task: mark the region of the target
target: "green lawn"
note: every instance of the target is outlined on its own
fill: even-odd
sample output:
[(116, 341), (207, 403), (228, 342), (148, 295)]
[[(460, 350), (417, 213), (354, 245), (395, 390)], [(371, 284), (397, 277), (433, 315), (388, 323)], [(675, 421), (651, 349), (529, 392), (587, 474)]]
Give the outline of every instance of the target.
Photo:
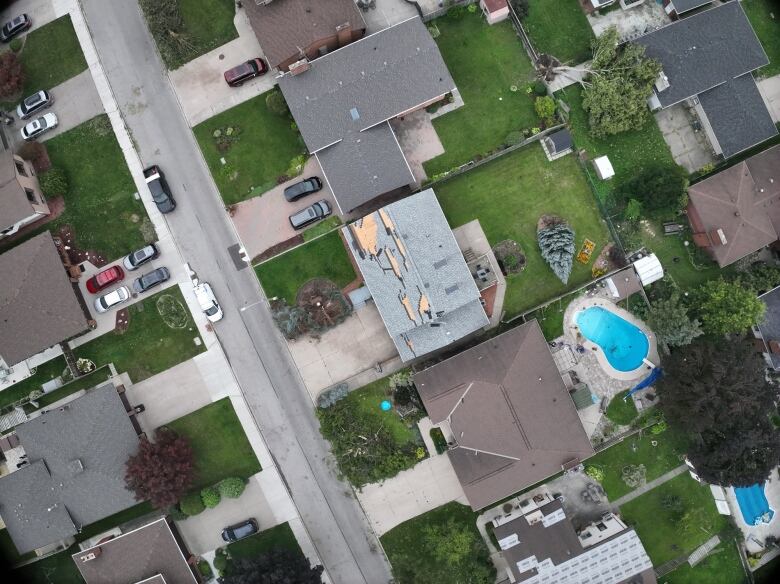
[(326, 278), (332, 281), (341, 289), (357, 278), (338, 230), (328, 234), (256, 266), (255, 270), (268, 298), (276, 297), (285, 299), (291, 305), (295, 304), (298, 288), (313, 278)]
[[(690, 477), (688, 473), (684, 473), (620, 507), (623, 520), (629, 525), (634, 527), (655, 567), (682, 555), (688, 554), (727, 526), (729, 519), (718, 513), (709, 486), (699, 484)], [(669, 501), (673, 497), (676, 501), (677, 508), (670, 508)], [(698, 580), (704, 582), (709, 580)]]
[(30, 559), (35, 556), (35, 552), (29, 552), (23, 555), (19, 554), (9, 534), (7, 529), (3, 528), (0, 532), (0, 568), (5, 561), (9, 564), (13, 564)]
[(684, 564), (671, 573), (663, 577), (661, 581), (665, 584), (744, 584), (748, 582), (747, 577), (742, 566), (736, 546), (732, 541), (722, 543), (705, 559), (694, 567)]
[(270, 550), (279, 548), (303, 554), (289, 523), (284, 523), (265, 530), (257, 534), (234, 543), (229, 544), (227, 547), (229, 554), (234, 558), (251, 558)]
[(576, 294), (571, 294), (545, 307), (541, 308), (526, 315), (525, 320), (536, 318), (547, 341), (551, 341), (563, 335), (563, 320), (565, 311), (572, 300), (579, 296)]
[(34, 375), (27, 378), (0, 392), (0, 409), (17, 401), (29, 395), (31, 391), (41, 389), (42, 384), (62, 375), (67, 367), (64, 356), (60, 356), (37, 367)]
[[(19, 57), (24, 69), (25, 80), (24, 85), (24, 97), (42, 89), (49, 90), (85, 70), (87, 65), (69, 15), (65, 15), (37, 29), (26, 35), (24, 45)], [(56, 67), (52, 59), (56, 55)]]
[[(674, 433), (670, 428), (658, 435), (653, 435), (648, 431), (644, 431), (641, 438), (635, 434), (604, 450), (586, 461), (586, 465), (600, 468), (604, 473), (605, 477), (602, 484), (610, 500), (614, 501), (632, 490), (622, 479), (622, 471), (625, 466), (643, 464), (646, 469), (646, 480), (650, 481), (673, 469), (682, 464), (682, 456), (686, 451), (681, 437)], [(651, 445), (653, 441), (657, 442), (656, 446)]]
[[(770, 60), (770, 64), (758, 70), (760, 76), (770, 77), (780, 73), (780, 4), (775, 0), (743, 0), (742, 5), (760, 41)], [(774, 18), (770, 17), (770, 13), (774, 13)]]
[[(489, 27), (480, 12), (466, 15), (461, 20), (445, 17), (433, 21), (441, 33), (436, 42), (465, 103), (463, 107), (434, 119), (433, 124), (446, 152), (423, 165), (429, 177), (467, 162), (477, 155), (482, 155), (501, 146), (510, 132), (538, 126), (538, 119), (534, 110), (532, 97), (525, 93), (526, 86), (534, 80), (534, 70), (509, 20)], [(519, 88), (515, 93), (509, 89), (513, 85)]]
[(529, 15), (523, 20), (523, 24), (536, 50), (540, 53), (551, 54), (564, 63), (572, 65), (579, 64), (591, 58), (591, 41), (594, 37), (591, 27), (580, 5), (578, 0), (529, 0)]
[(504, 309), (508, 318), (591, 280), (591, 264), (584, 265), (576, 261), (566, 286), (557, 278), (539, 253), (536, 232), (538, 219), (545, 214), (559, 215), (573, 227), (576, 233), (577, 250), (586, 237), (597, 243), (593, 260), (609, 239), (605, 224), (599, 213), (594, 197), (574, 156), (568, 156), (550, 163), (538, 144), (533, 144), (436, 186), (439, 201), (452, 229), (478, 218), (492, 246), (505, 239), (513, 239), (522, 247), (527, 259), (527, 267), (519, 275), (508, 276)]
[(113, 362), (119, 372), (127, 372), (133, 382), (138, 382), (195, 356), (205, 350), (204, 344), (196, 345), (194, 341), (199, 335), (180, 290), (176, 285), (129, 306), (129, 329), (123, 333), (114, 331), (101, 336), (79, 347), (74, 351), (76, 356), (90, 359), (98, 366)]
[(108, 517), (94, 523), (85, 526), (79, 534), (75, 536), (77, 542), (82, 542), (113, 528), (131, 522), (147, 515), (158, 517), (163, 514), (154, 509), (150, 502), (144, 501)]
[[(225, 204), (233, 204), (263, 193), (276, 185), (278, 176), (288, 174), (294, 159), (305, 154), (305, 147), (297, 129), (293, 129), (290, 117), (277, 115), (267, 108), (265, 101), (267, 92), (207, 120), (194, 127), (195, 135)], [(218, 130), (224, 132), (228, 127), (238, 129), (237, 139), (225, 150), (219, 150), (214, 134)], [(223, 157), (227, 164), (220, 163)]]
[(624, 399), (628, 392), (628, 389), (614, 396), (608, 405), (605, 416), (613, 422), (620, 425), (629, 425), (637, 416), (637, 409), (632, 399)]
[(39, 405), (39, 409), (52, 404), (59, 400), (83, 389), (90, 389), (108, 380), (111, 376), (110, 370), (107, 365), (97, 369), (89, 374), (74, 380), (51, 392), (46, 394), (36, 401)]
[(19, 580), (11, 580), (27, 584), (85, 584), (71, 556), (78, 551), (78, 546), (74, 545), (63, 551), (23, 567), (14, 572), (14, 577)]
[(76, 245), (82, 250), (93, 250), (104, 255), (110, 261), (155, 239), (154, 229), (140, 200), (134, 198), (135, 186), (111, 126), (107, 115), (100, 115), (63, 134), (46, 141), (46, 147), (53, 166), (63, 169), (68, 177), (69, 189), (65, 196), (65, 212), (53, 222), (46, 225), (44, 229), (55, 229), (66, 224), (75, 229)]
[(262, 469), (245, 434), (229, 398), (224, 398), (167, 424), (168, 427), (189, 440), (195, 454), (196, 479), (193, 489), (197, 489), (214, 484), (224, 478), (231, 477), (248, 478)]

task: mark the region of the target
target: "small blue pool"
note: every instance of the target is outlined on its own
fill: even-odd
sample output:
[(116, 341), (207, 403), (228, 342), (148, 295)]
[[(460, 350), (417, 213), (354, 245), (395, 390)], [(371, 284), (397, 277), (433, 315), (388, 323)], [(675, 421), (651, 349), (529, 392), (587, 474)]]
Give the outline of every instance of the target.
[(735, 487), (734, 492), (739, 505), (742, 516), (746, 524), (751, 525), (758, 525), (762, 523), (769, 523), (772, 519), (774, 512), (770, 507), (764, 492), (764, 485), (761, 483), (757, 483), (749, 487)]
[(613, 312), (598, 306), (593, 306), (575, 314), (575, 321), (582, 335), (592, 342), (598, 345), (604, 353), (610, 365), (615, 369), (622, 372), (632, 371), (640, 367), (648, 354), (649, 346), (649, 341), (646, 335), (637, 327)]

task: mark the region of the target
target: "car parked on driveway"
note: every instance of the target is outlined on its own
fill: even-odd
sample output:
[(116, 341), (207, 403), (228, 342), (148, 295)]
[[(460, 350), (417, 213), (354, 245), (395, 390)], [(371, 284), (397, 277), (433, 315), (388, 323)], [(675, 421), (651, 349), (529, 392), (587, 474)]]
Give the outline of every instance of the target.
[(160, 267), (136, 279), (133, 283), (133, 291), (136, 293), (142, 293), (170, 279), (170, 273), (168, 269), (164, 267)]
[(23, 127), (21, 131), (22, 138), (28, 142), (53, 129), (58, 125), (58, 119), (55, 114), (50, 112), (34, 120)]
[(53, 103), (53, 97), (46, 91), (42, 90), (26, 98), (18, 105), (16, 110), (17, 116), (21, 119), (27, 119), (37, 112), (50, 107)]
[(152, 197), (160, 212), (164, 214), (173, 211), (176, 206), (175, 200), (171, 194), (163, 173), (156, 164), (144, 169), (144, 175), (147, 185), (150, 190)]
[(331, 215), (332, 210), (329, 204), (326, 200), (321, 200), (289, 216), (289, 220), (292, 226), (296, 230), (301, 229), (311, 224), (321, 220)]
[(0, 41), (4, 42), (10, 42), (14, 37), (27, 30), (32, 26), (32, 21), (28, 14), (22, 14), (5, 23), (0, 30)]
[(225, 528), (222, 532), (222, 539), (226, 542), (231, 543), (255, 534), (259, 532), (259, 527), (257, 521), (254, 519), (249, 519), (245, 521)]
[(95, 294), (112, 285), (123, 280), (125, 275), (121, 267), (117, 266), (112, 266), (100, 272), (87, 280), (86, 285), (87, 290), (92, 294)]
[(112, 308), (127, 301), (130, 297), (130, 291), (125, 285), (96, 299), (94, 303), (95, 308), (98, 313), (104, 313), (108, 311)]
[(210, 322), (216, 322), (222, 319), (224, 315), (222, 309), (217, 301), (212, 289), (207, 282), (194, 284), (194, 292), (199, 305)]
[(320, 179), (316, 177), (310, 177), (304, 180), (289, 186), (284, 191), (284, 195), (287, 201), (291, 202), (322, 189), (322, 183)]
[(136, 270), (141, 266), (145, 264), (159, 256), (159, 251), (155, 244), (150, 244), (142, 248), (135, 251), (130, 254), (123, 259), (123, 264), (126, 269), (130, 271)]
[(255, 58), (230, 69), (224, 72), (225, 81), (232, 87), (241, 86), (245, 81), (264, 74), (268, 71), (268, 67), (264, 61), (260, 58)]

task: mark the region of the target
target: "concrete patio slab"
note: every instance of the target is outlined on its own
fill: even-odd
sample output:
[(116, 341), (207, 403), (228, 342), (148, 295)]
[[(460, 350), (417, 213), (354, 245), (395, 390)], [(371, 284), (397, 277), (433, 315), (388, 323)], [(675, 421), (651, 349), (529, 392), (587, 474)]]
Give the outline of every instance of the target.
[(418, 12), (412, 4), (403, 0), (379, 0), (374, 8), (362, 12), (367, 27), (366, 34), (372, 34), (413, 17), (418, 16)]
[(707, 164), (714, 163), (715, 159), (714, 153), (707, 137), (703, 130), (696, 131), (692, 125), (694, 121), (693, 114), (689, 112), (687, 106), (680, 104), (655, 112), (654, 116), (676, 163), (684, 167), (689, 172), (695, 172)]
[(587, 15), (588, 20), (596, 36), (600, 36), (609, 26), (615, 26), (621, 39), (628, 40), (671, 22), (660, 3), (649, 0), (640, 6), (629, 10), (613, 10), (604, 14), (596, 12)]
[[(66, 132), (104, 112), (103, 105), (92, 77), (91, 73), (88, 69), (50, 90), (54, 103), (48, 111), (55, 113), (58, 119), (58, 126), (54, 129), (41, 136), (40, 141), (44, 142)], [(17, 125), (21, 128), (22, 121)], [(17, 135), (21, 142), (21, 137)]]
[(776, 76), (760, 80), (757, 83), (759, 90), (768, 107), (773, 121), (776, 123), (780, 122), (780, 74)]
[(423, 167), (423, 163), (444, 153), (444, 148), (431, 122), (430, 114), (423, 109), (391, 121), (391, 125), (396, 134), (400, 146), (412, 170), (413, 175), (418, 186), (428, 178)]

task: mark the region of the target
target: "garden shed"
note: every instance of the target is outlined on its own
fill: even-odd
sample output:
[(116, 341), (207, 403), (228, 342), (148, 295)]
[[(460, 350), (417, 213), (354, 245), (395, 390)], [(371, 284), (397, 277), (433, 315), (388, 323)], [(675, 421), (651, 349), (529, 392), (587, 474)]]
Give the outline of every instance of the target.
[(613, 167), (607, 156), (602, 156), (593, 160), (593, 165), (598, 177), (603, 180), (607, 180), (612, 178), (615, 174)]
[(646, 286), (658, 280), (662, 279), (664, 274), (662, 265), (655, 254), (651, 254), (637, 260), (633, 264), (635, 270), (643, 286)]

